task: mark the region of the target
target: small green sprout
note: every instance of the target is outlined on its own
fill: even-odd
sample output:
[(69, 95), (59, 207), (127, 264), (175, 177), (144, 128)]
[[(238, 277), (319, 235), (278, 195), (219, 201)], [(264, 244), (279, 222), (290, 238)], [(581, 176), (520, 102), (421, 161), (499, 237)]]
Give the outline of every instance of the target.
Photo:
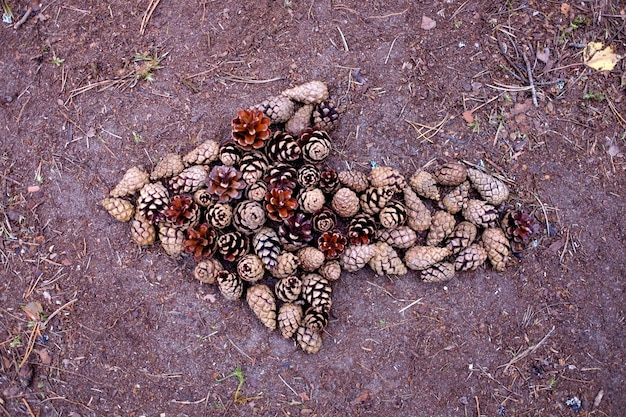
[(55, 55), (52, 56), (51, 62), (54, 66), (59, 67), (64, 63), (65, 59), (60, 58)]
[(133, 139), (136, 144), (142, 143), (143, 141), (143, 140), (139, 133), (135, 131), (132, 131), (132, 133)]

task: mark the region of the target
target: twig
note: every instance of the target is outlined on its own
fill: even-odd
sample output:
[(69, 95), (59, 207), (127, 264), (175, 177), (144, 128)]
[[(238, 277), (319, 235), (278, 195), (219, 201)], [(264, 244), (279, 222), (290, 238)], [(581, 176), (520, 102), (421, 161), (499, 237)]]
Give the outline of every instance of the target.
[(31, 408), (29, 404), (26, 399), (27, 398), (22, 398), (22, 401), (25, 405), (28, 411), (30, 416), (32, 417), (36, 417)]
[(153, 13), (160, 2), (160, 0), (151, 0), (151, 1), (146, 10), (142, 19), (140, 30), (140, 35), (144, 35), (146, 27), (148, 23), (151, 18)]
[(626, 127), (626, 120), (617, 110), (613, 103), (608, 96), (606, 97), (605, 97), (610, 108), (618, 120), (620, 124), (622, 127)]
[(385, 64), (387, 64), (391, 53), (393, 48), (396, 41), (399, 37), (398, 35), (397, 37), (395, 37), (391, 44), (391, 45), (385, 60), (384, 63)]
[(46, 321), (42, 323), (41, 328), (46, 328), (49, 322), (58, 314), (65, 308), (70, 306), (77, 301), (78, 301), (78, 298), (74, 298), (60, 307), (56, 310), (48, 317)]
[(299, 394), (284, 380), (280, 374), (278, 375), (282, 382), (298, 397), (299, 397)]
[(281, 77), (277, 77), (269, 79), (262, 79), (262, 80), (245, 77), (233, 75), (234, 74), (228, 74), (224, 76), (219, 76), (220, 79), (235, 82), (245, 83), (252, 84), (261, 84), (273, 82), (278, 81), (284, 79)]
[(32, 6), (29, 6), (26, 11), (22, 18), (14, 24), (13, 28), (16, 30), (20, 28), (28, 19), (32, 13), (34, 11), (33, 10)]
[(402, 313), (411, 307), (417, 304), (421, 304), (422, 297), (412, 302), (398, 311), (398, 313)]
[(29, 357), (33, 350), (35, 342), (35, 333), (37, 333), (39, 329), (39, 322), (37, 321), (33, 327), (29, 336), (28, 344), (23, 358), (21, 362), (20, 361), (19, 369), (20, 369), (25, 365), (28, 360)]
[(541, 208), (544, 215), (545, 222), (546, 228), (546, 232), (549, 237), (550, 234), (549, 223), (547, 213), (545, 209), (545, 207), (541, 200), (539, 198), (537, 194), (533, 195), (540, 205)]
[(227, 336), (228, 339), (231, 344), (243, 355), (247, 358), (253, 363), (255, 362), (253, 358), (252, 358), (247, 354), (240, 348), (235, 344), (229, 336)]
[(505, 368), (503, 372), (507, 372), (508, 368), (520, 360), (533, 353), (544, 343), (553, 332), (555, 329), (554, 324), (548, 332), (538, 343), (533, 346), (529, 347), (525, 350), (511, 359), (507, 364), (501, 365), (497, 368)]
[(347, 42), (345, 37), (343, 33), (339, 27), (340, 26), (336, 26), (337, 30), (338, 30), (341, 37), (345, 52), (349, 52), (349, 50)]
[(537, 96), (534, 82), (532, 74), (532, 70), (530, 62), (525, 51), (524, 50), (522, 54), (526, 65), (526, 69), (532, 96), (533, 103), (535, 107), (538, 107)]

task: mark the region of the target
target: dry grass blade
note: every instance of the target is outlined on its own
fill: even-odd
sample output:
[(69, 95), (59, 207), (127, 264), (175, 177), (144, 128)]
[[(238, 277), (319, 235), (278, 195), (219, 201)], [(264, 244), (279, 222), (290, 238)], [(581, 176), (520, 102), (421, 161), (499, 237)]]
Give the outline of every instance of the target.
[(527, 349), (520, 353), (516, 355), (507, 363), (499, 366), (498, 368), (504, 367), (504, 373), (513, 365), (527, 356), (535, 352), (548, 338), (552, 334), (555, 329), (555, 326), (553, 326), (544, 337), (536, 344), (527, 348)]
[(222, 76), (218, 76), (218, 79), (225, 81), (237, 82), (241, 83), (252, 84), (263, 84), (278, 81), (284, 79), (281, 77), (276, 77), (268, 79), (256, 79), (248, 77), (243, 76), (239, 76), (232, 74), (227, 73), (227, 74)]
[(140, 30), (140, 35), (144, 35), (146, 27), (160, 1), (161, 0), (151, 0), (146, 10), (142, 19)]
[(502, 91), (519, 92), (532, 90), (530, 86), (515, 86), (503, 84), (496, 82), (494, 82), (495, 85), (488, 84), (484, 84), (488, 87), (499, 91)]
[(430, 126), (426, 125), (416, 122), (405, 119), (405, 122), (415, 129), (418, 135), (418, 139), (422, 139), (428, 141), (440, 132), (444, 125), (450, 118), (449, 114), (445, 114), (447, 115), (438, 123), (434, 126)]

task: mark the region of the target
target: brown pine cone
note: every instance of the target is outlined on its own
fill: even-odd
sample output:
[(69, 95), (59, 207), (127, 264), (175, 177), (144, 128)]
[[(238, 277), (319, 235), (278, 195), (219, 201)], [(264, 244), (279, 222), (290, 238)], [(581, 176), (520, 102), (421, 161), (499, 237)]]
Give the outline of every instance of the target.
[(405, 207), (407, 210), (407, 225), (416, 232), (423, 232), (429, 229), (432, 221), (430, 212), (415, 192), (409, 187), (405, 187), (404, 192), (404, 199)]
[[(314, 213), (312, 217), (311, 222), (313, 230), (319, 233), (327, 232), (335, 228), (337, 220), (335, 213), (331, 210), (325, 207)], [(358, 204), (358, 197), (357, 202)]]
[(466, 248), (475, 241), (477, 234), (477, 227), (472, 223), (464, 220), (456, 225), (452, 233), (448, 238), (445, 248), (449, 249), (452, 255), (456, 255), (462, 250)]
[(437, 246), (447, 237), (452, 233), (456, 224), (455, 218), (449, 213), (443, 210), (439, 210), (432, 215), (432, 220), (430, 229), (426, 241), (426, 246)]
[(329, 94), (327, 86), (324, 82), (315, 80), (317, 81), (311, 81), (285, 90), (280, 94), (289, 98), (294, 101), (309, 104), (316, 104), (328, 99)]
[(324, 311), (319, 308), (309, 307), (304, 314), (302, 321), (302, 325), (314, 331), (321, 332), (328, 324), (329, 318), (328, 313)]
[(194, 270), (194, 277), (203, 283), (212, 284), (216, 283), (219, 272), (223, 271), (223, 266), (217, 259), (211, 258), (199, 262), (196, 266)]
[(253, 312), (266, 327), (272, 330), (276, 329), (276, 320), (277, 316), (276, 307), (276, 300), (271, 290), (267, 285), (261, 284), (257, 284), (248, 288), (246, 295), (246, 301)]
[(174, 257), (178, 257), (184, 252), (186, 248), (184, 243), (185, 241), (185, 233), (180, 229), (171, 227), (164, 224), (160, 224), (158, 236), (162, 246), (164, 250), (169, 256)]
[(169, 226), (185, 229), (196, 226), (200, 219), (200, 211), (198, 205), (193, 200), (191, 195), (186, 194), (172, 196), (168, 205), (163, 211), (164, 220)]
[(301, 248), (306, 245), (306, 243), (312, 240), (312, 225), (310, 220), (302, 213), (298, 213), (282, 223), (279, 227), (278, 232), (279, 238), (284, 250), (293, 251)]
[(256, 105), (252, 106), (250, 110), (261, 110), (264, 114), (264, 115), (270, 119), (272, 124), (281, 124), (287, 122), (293, 115), (295, 111), (295, 105), (293, 101), (284, 95), (280, 95), (278, 96), (272, 97)]
[(194, 165), (207, 165), (213, 162), (218, 160), (220, 153), (220, 147), (219, 143), (214, 140), (207, 140), (185, 155), (182, 160), (187, 166)]
[(166, 188), (161, 183), (148, 183), (140, 191), (137, 201), (137, 212), (143, 217), (153, 224), (162, 221), (163, 217), (163, 211), (169, 203), (169, 194)]
[(298, 205), (301, 210), (306, 213), (314, 213), (323, 208), (325, 201), (325, 197), (323, 192), (318, 188), (313, 188), (311, 189), (305, 189), (300, 191), (297, 198)]
[(298, 207), (298, 203), (295, 198), (292, 197), (293, 190), (287, 188), (283, 189), (279, 188), (271, 188), (267, 193), (265, 199), (265, 207), (268, 217), (272, 220), (280, 222), (291, 217), (295, 214), (295, 211)]
[(379, 221), (382, 227), (387, 229), (391, 229), (396, 228), (402, 225), (406, 222), (407, 216), (407, 211), (405, 207), (402, 203), (395, 201), (391, 201), (380, 211), (379, 215)]
[(324, 253), (320, 250), (316, 248), (310, 246), (306, 246), (298, 251), (297, 254), (299, 261), (301, 269), (311, 272), (316, 270), (324, 264), (325, 258)]
[(309, 164), (305, 164), (298, 170), (297, 175), (297, 180), (300, 185), (303, 189), (310, 189), (318, 187), (321, 176), (321, 173), (318, 168), (313, 165)]
[(377, 242), (374, 246), (374, 255), (368, 263), (370, 267), (376, 274), (381, 276), (386, 275), (404, 275), (408, 272), (406, 267), (396, 252), (391, 246), (384, 242)]
[(451, 263), (445, 262), (441, 262), (433, 265), (429, 267), (422, 271), (421, 277), (424, 282), (437, 283), (445, 282), (449, 281), (454, 277), (455, 271), (455, 267)]
[(250, 235), (262, 228), (265, 223), (266, 219), (265, 211), (260, 203), (248, 200), (238, 203), (233, 213), (233, 225), (235, 229), (247, 235)]
[(497, 206), (507, 200), (509, 195), (509, 190), (505, 183), (491, 175), (474, 168), (467, 168), (468, 176), (474, 188), (478, 191), (482, 198), (492, 205)]
[(498, 214), (496, 208), (484, 201), (472, 199), (467, 201), (463, 208), (462, 213), (464, 218), (479, 227), (495, 227), (498, 218)]
[(376, 250), (373, 244), (363, 244), (365, 245), (352, 246), (348, 246), (345, 250), (340, 260), (340, 264), (344, 271), (355, 272), (363, 268), (371, 259), (374, 255)]
[[(217, 235), (213, 227), (206, 223), (203, 223), (193, 228), (186, 229), (186, 238), (183, 239), (182, 244), (183, 249), (187, 253), (193, 254), (195, 260), (198, 261), (204, 258), (208, 258), (212, 256), (217, 246)], [(160, 237), (162, 244), (164, 243), (160, 229), (159, 237)]]
[(279, 254), (276, 260), (276, 266), (269, 271), (273, 277), (281, 279), (291, 276), (295, 274), (299, 266), (299, 259), (294, 253), (290, 252), (283, 252)]
[(255, 150), (254, 152), (247, 152), (241, 159), (239, 166), (240, 172), (241, 170), (243, 180), (249, 185), (253, 184), (263, 178), (269, 167), (269, 162), (264, 154)]
[(487, 257), (487, 252), (481, 245), (477, 244), (472, 244), (467, 247), (459, 252), (454, 262), (454, 266), (457, 271), (462, 271), (475, 270), (479, 267), (486, 261)]
[(171, 178), (169, 182), (170, 189), (172, 190), (173, 194), (194, 193), (199, 189), (205, 186), (208, 177), (207, 168), (206, 166), (198, 165), (194, 165), (185, 169), (177, 175)]
[(237, 200), (241, 198), (243, 191), (246, 186), (246, 183), (243, 179), (243, 174), (232, 166), (218, 165), (212, 168), (206, 181), (208, 191), (212, 196), (214, 200), (220, 203), (227, 203), (233, 200)]
[(331, 297), (332, 293), (332, 288), (328, 280), (317, 274), (311, 273), (303, 276), (302, 278), (302, 291), (301, 298), (310, 306), (316, 308), (327, 313), (329, 312), (332, 306), (332, 301)]
[(280, 307), (277, 318), (278, 326), (282, 336), (286, 339), (291, 338), (297, 331), (301, 324), (303, 315), (301, 306), (291, 303), (285, 303)]
[(181, 158), (179, 154), (173, 153), (168, 153), (156, 164), (150, 175), (150, 178), (153, 182), (162, 178), (168, 178), (178, 174), (183, 171), (185, 167)]
[(355, 192), (349, 188), (343, 187), (338, 190), (334, 195), (331, 202), (331, 205), (333, 209), (340, 217), (349, 218), (353, 217), (359, 212), (360, 208), (360, 202), (359, 198)]
[(370, 243), (373, 238), (376, 231), (376, 224), (374, 218), (368, 214), (360, 213), (351, 218), (347, 231), (347, 237), (352, 245), (365, 245)]
[(391, 200), (393, 198), (394, 192), (392, 187), (385, 186), (381, 187), (370, 187), (361, 195), (360, 200), (361, 208), (364, 213), (372, 215), (378, 214)]
[(140, 215), (136, 213), (132, 220), (130, 224), (131, 230), (131, 237), (135, 243), (141, 246), (149, 246), (155, 243), (156, 237), (156, 231), (154, 226), (146, 219)]
[(401, 191), (405, 186), (406, 184), (404, 176), (396, 169), (392, 167), (386, 166), (377, 166), (372, 169), (368, 178), (372, 187), (377, 187), (388, 186), (393, 188), (397, 192)]
[(452, 163), (447, 163), (441, 166), (433, 172), (432, 176), (438, 184), (445, 186), (458, 186), (466, 180), (467, 176), (467, 171), (466, 167), (462, 163), (456, 162), (450, 162)]
[(335, 130), (339, 116), (335, 103), (331, 100), (327, 100), (320, 103), (315, 106), (312, 117), (313, 121), (313, 126), (319, 130), (330, 131)]
[(406, 249), (416, 244), (417, 239), (417, 235), (414, 230), (407, 226), (399, 226), (401, 227), (393, 228), (383, 229), (376, 232), (375, 236), (378, 241), (381, 241), (386, 243), (393, 247), (401, 249)]
[(322, 170), (321, 174), (319, 187), (324, 193), (328, 194), (332, 194), (340, 185), (336, 171), (330, 168)]
[(300, 297), (302, 290), (302, 283), (301, 279), (294, 275), (288, 277), (282, 278), (277, 281), (275, 285), (275, 293), (277, 298), (282, 301), (287, 303), (291, 302), (295, 302)]
[(219, 153), (219, 158), (223, 165), (228, 166), (233, 166), (238, 165), (242, 157), (242, 151), (233, 141), (222, 146)]
[(463, 206), (469, 199), (470, 184), (467, 180), (453, 189), (447, 194), (443, 198), (441, 204), (449, 213), (454, 214), (458, 213), (462, 210)]
[(262, 202), (264, 201), (268, 190), (267, 184), (263, 181), (258, 181), (253, 184), (249, 185), (246, 191), (246, 198), (253, 201)]
[(504, 271), (510, 254), (510, 244), (503, 231), (498, 228), (488, 228), (483, 231), (482, 238), (483, 247), (485, 248), (488, 257), (495, 271), (500, 272)]
[(230, 301), (236, 301), (240, 299), (243, 294), (243, 289), (244, 289), (242, 280), (235, 274), (225, 270), (218, 272), (216, 280), (220, 292), (224, 298)]
[(212, 195), (209, 192), (206, 188), (202, 188), (198, 190), (193, 194), (193, 200), (200, 206), (205, 208), (210, 207), (213, 203)]
[(269, 168), (267, 175), (264, 180), (267, 184), (269, 189), (277, 188), (282, 189), (295, 189), (297, 185), (297, 172), (295, 168), (290, 165), (283, 163), (277, 163)]
[(330, 138), (326, 132), (312, 129), (306, 129), (300, 134), (299, 143), (302, 150), (302, 156), (305, 161), (312, 164), (320, 164), (330, 155), (331, 149), (331, 142)]
[(318, 239), (318, 247), (323, 253), (326, 259), (335, 259), (339, 257), (344, 250), (347, 243), (346, 237), (337, 230), (333, 230), (328, 232), (323, 233)]
[(327, 261), (318, 269), (318, 273), (329, 281), (335, 281), (339, 279), (341, 275), (341, 267), (339, 261)]
[(263, 278), (265, 270), (264, 265), (261, 259), (257, 255), (249, 254), (242, 257), (237, 263), (237, 273), (240, 278), (245, 281), (250, 282), (254, 282), (258, 281)]
[(238, 146), (245, 150), (259, 149), (262, 148), (270, 137), (271, 133), (269, 126), (271, 122), (269, 118), (265, 116), (261, 110), (254, 109), (252, 110), (239, 110), (237, 118), (232, 120), (232, 136)]
[(236, 262), (248, 253), (250, 244), (247, 236), (238, 231), (234, 231), (225, 234), (218, 237), (217, 244), (217, 250), (222, 256), (224, 260), (231, 262)]
[(354, 191), (358, 193), (364, 192), (370, 186), (368, 176), (364, 173), (357, 171), (340, 171), (338, 174), (338, 178), (340, 183)]
[(285, 125), (285, 131), (293, 135), (298, 135), (304, 130), (311, 126), (311, 119), (314, 108), (313, 104), (307, 104), (297, 109), (291, 118), (287, 122)]
[(293, 163), (299, 160), (302, 152), (295, 138), (291, 135), (282, 131), (277, 131), (268, 142), (265, 149), (267, 157), (272, 161), (282, 163)]
[(282, 250), (276, 230), (266, 227), (265, 227), (256, 232), (252, 240), (253, 249), (256, 254), (261, 260), (266, 269), (270, 270), (276, 267), (277, 263), (277, 258)]
[(123, 222), (128, 222), (133, 216), (135, 212), (135, 208), (131, 202), (121, 198), (111, 197), (109, 198), (105, 198), (101, 200), (101, 204), (109, 214), (117, 220)]
[(432, 200), (439, 201), (440, 197), (439, 191), (435, 180), (432, 175), (428, 172), (423, 170), (419, 170), (410, 178), (409, 183), (411, 187), (417, 194), (421, 196)]
[(122, 197), (131, 195), (142, 189), (145, 185), (149, 183), (149, 175), (138, 167), (135, 166), (128, 169), (123, 176), (119, 183), (109, 193), (110, 197)]
[(442, 248), (433, 246), (414, 246), (409, 248), (405, 254), (405, 261), (408, 268), (414, 270), (424, 270), (433, 265), (442, 261), (450, 255), (450, 250), (446, 248)]
[(226, 228), (231, 225), (233, 216), (233, 212), (232, 208), (229, 204), (217, 203), (211, 207), (207, 210), (206, 215), (206, 220), (215, 228), (221, 230)]
[(304, 326), (300, 326), (297, 331), (296, 336), (296, 340), (301, 349), (306, 353), (310, 354), (314, 354), (318, 353), (322, 346), (322, 338), (320, 333), (312, 330)]

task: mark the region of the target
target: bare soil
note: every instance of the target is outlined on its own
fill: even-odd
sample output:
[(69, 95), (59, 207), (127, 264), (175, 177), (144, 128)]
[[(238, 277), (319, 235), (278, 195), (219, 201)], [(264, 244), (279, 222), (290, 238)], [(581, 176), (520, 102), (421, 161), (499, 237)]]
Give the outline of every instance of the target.
[[(306, 1), (110, 1), (47, 2), (17, 29), (5, 22), (0, 29), (0, 214), (2, 271), (0, 275), (0, 414), (10, 416), (182, 416), (206, 415), (321, 416), (526, 416), (626, 416), (624, 288), (626, 241), (626, 113), (624, 59), (611, 71), (599, 72), (583, 65), (582, 48), (591, 40), (614, 46), (617, 53), (626, 54), (624, 3), (610, 0), (566, 3), (547, 1)], [(332, 134), (336, 151), (330, 162), (335, 168), (368, 170), (371, 162), (395, 166), (408, 174), (432, 160), (464, 159), (515, 180), (511, 204), (526, 207), (539, 225), (534, 241), (502, 274), (487, 268), (460, 275), (448, 284), (425, 284), (412, 276), (380, 277), (368, 270), (344, 275), (334, 287), (333, 316), (318, 355), (308, 355), (260, 324), (245, 305), (223, 301), (216, 288), (194, 281), (192, 258), (172, 259), (157, 248), (140, 250), (130, 241), (128, 225), (114, 221), (98, 204), (129, 166), (151, 164), (168, 152), (186, 152), (207, 138), (227, 142), (236, 112), (296, 84), (316, 79), (326, 82), (343, 110), (338, 128)], [(162, 57), (159, 66), (137, 79), (136, 55)], [(7, 0), (17, 22), (30, 4), (25, 1)], [(23, 307), (40, 302), (44, 317), (30, 318)], [(421, 29), (423, 15), (437, 22), (433, 29)], [(239, 391), (236, 376), (221, 380), (239, 368), (244, 379)], [(531, 69), (537, 106), (533, 102), (527, 67)], [(142, 18), (153, 10), (142, 35)]]

